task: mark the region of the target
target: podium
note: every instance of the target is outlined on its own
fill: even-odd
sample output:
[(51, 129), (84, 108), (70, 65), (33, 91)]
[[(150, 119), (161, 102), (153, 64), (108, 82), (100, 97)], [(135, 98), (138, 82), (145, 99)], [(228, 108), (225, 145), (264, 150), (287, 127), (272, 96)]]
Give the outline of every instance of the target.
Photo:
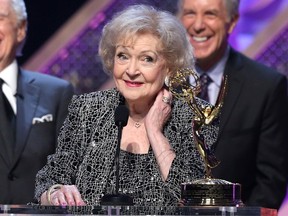
[(186, 215), (209, 216), (213, 216), (217, 215), (222, 216), (277, 216), (277, 211), (273, 209), (269, 209), (258, 207), (236, 207), (232, 206), (204, 207), (175, 207), (177, 206), (162, 207), (140, 206), (142, 207), (128, 206), (90, 206), (74, 207), (76, 206), (68, 207), (51, 206), (29, 205), (0, 205), (0, 215), (9, 215), (13, 216), (20, 215), (135, 215)]

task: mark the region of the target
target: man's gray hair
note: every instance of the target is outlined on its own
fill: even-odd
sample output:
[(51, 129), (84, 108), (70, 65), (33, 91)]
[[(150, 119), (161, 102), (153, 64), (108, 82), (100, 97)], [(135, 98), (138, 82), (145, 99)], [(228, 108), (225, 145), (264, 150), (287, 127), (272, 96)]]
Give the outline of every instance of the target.
[[(27, 13), (25, 4), (24, 0), (10, 0), (10, 4), (11, 8), (15, 13), (17, 18), (17, 24), (20, 25), (23, 21), (27, 22)], [(21, 56), (22, 54), (22, 50), (24, 46), (26, 40), (25, 38), (17, 48), (16, 54), (17, 56)], [(27, 33), (27, 28), (28, 24), (26, 26), (26, 31)]]

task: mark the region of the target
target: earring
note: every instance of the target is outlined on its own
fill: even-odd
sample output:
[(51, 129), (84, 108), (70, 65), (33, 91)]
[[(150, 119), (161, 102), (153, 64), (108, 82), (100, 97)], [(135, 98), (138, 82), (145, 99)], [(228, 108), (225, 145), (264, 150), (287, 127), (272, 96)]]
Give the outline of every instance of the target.
[(169, 87), (169, 77), (167, 75), (164, 80), (164, 84), (168, 87)]

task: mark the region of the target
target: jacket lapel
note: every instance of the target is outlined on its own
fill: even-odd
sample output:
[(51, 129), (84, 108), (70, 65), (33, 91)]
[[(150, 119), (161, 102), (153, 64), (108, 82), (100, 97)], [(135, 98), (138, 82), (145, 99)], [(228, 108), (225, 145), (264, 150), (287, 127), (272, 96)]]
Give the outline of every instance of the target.
[(40, 92), (40, 87), (33, 85), (34, 78), (30, 78), (24, 71), (20, 71), (18, 76), (17, 95), (17, 117), (16, 122), (17, 120), (16, 137), (16, 149), (15, 153), (14, 162), (17, 161), (26, 144), (27, 139), (32, 125), (32, 120), (35, 115), (38, 104)]
[(237, 100), (238, 99), (243, 87), (244, 79), (242, 79), (241, 69), (242, 67), (242, 61), (240, 56), (236, 51), (231, 48), (229, 56), (224, 72), (224, 76), (227, 76), (228, 80), (227, 85), (226, 95), (224, 99), (223, 107), (221, 113), (220, 120), (220, 124), (219, 135), (220, 137), (226, 124), (235, 107)]

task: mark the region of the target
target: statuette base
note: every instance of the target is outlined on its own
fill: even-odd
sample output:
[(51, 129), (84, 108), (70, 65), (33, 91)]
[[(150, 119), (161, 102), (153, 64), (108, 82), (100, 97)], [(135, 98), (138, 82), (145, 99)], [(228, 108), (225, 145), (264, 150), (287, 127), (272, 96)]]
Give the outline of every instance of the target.
[(205, 178), (207, 179), (194, 180), (196, 181), (181, 184), (181, 198), (185, 206), (244, 206), (243, 202), (241, 200), (241, 185), (237, 183), (232, 183), (221, 179)]

